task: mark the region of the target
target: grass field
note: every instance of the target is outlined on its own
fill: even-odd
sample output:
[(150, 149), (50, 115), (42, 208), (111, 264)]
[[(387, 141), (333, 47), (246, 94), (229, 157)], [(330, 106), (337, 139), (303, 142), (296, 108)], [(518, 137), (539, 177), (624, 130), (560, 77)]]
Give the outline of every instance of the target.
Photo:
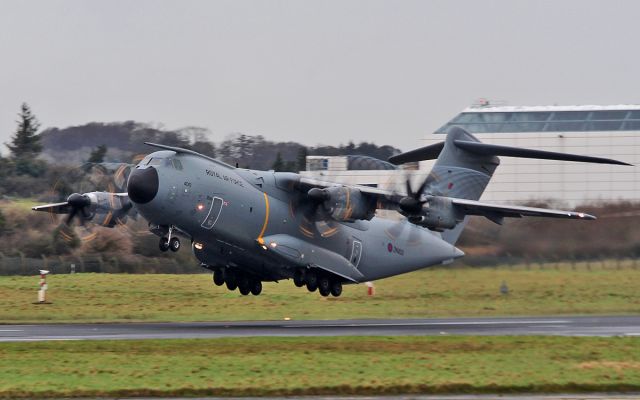
[(254, 338), (232, 339), (7, 343), (0, 344), (0, 397), (68, 397), (118, 396), (273, 395), (431, 393), (472, 392), (476, 393), (537, 392), (640, 391), (640, 338), (503, 337), (339, 337), (335, 338)]
[[(157, 321), (178, 321), (310, 319), (463, 316), (551, 315), (570, 314), (627, 314), (640, 313), (640, 269), (630, 268), (578, 268), (563, 267), (540, 270), (519, 268), (445, 269), (425, 270), (376, 282), (376, 296), (368, 297), (364, 285), (346, 286), (342, 298), (325, 298), (294, 286), (291, 281), (265, 284), (263, 295), (245, 297), (212, 284), (210, 275), (143, 275), (81, 274), (48, 276), (50, 305), (34, 305), (39, 277), (0, 277), (0, 323), (56, 322)], [(505, 281), (511, 292), (505, 296), (500, 294), (500, 284)]]

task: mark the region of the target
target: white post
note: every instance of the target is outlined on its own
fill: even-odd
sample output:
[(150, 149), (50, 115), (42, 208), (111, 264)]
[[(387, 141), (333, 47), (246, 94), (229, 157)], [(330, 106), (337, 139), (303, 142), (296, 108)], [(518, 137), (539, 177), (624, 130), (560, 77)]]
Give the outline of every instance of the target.
[(365, 282), (365, 284), (367, 288), (367, 294), (370, 296), (374, 296), (375, 294), (375, 288), (373, 283), (371, 282)]
[(47, 270), (40, 270), (40, 287), (38, 291), (38, 302), (41, 303), (45, 303), (46, 299), (46, 289), (47, 291), (46, 275), (50, 272)]

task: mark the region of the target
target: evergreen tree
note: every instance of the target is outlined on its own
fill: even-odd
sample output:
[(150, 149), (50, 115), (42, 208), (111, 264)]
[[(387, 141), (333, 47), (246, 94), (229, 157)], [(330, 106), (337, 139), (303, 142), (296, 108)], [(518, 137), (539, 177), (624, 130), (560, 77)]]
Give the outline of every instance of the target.
[(15, 166), (15, 171), (17, 175), (30, 175), (35, 177), (43, 175), (45, 171), (45, 167), (42, 161), (36, 159), (42, 150), (42, 146), (40, 143), (40, 136), (37, 135), (37, 131), (40, 125), (27, 103), (23, 103), (19, 114), (18, 125), (16, 132), (12, 137), (11, 143), (6, 145), (12, 153), (12, 160)]
[(301, 171), (305, 171), (306, 169), (306, 158), (308, 154), (307, 148), (303, 145), (298, 151), (296, 160), (296, 164), (295, 168), (298, 172)]
[(0, 211), (0, 236), (4, 233), (6, 225), (6, 219), (1, 209)]
[(42, 148), (41, 144), (39, 142), (40, 138), (37, 134), (40, 125), (37, 119), (32, 113), (30, 108), (27, 103), (23, 103), (21, 107), (21, 112), (18, 114), (19, 118), (17, 122), (18, 126), (16, 131), (12, 138), (11, 144), (7, 144), (7, 146), (11, 152), (13, 157), (17, 159), (24, 158), (34, 158), (41, 152)]
[(280, 172), (284, 171), (285, 167), (285, 164), (283, 160), (282, 156), (280, 152), (278, 152), (276, 158), (275, 162), (273, 163), (272, 168), (275, 172)]
[(90, 163), (100, 163), (104, 162), (104, 158), (108, 150), (106, 145), (104, 144), (100, 144), (102, 145), (97, 146), (90, 154), (88, 161)]

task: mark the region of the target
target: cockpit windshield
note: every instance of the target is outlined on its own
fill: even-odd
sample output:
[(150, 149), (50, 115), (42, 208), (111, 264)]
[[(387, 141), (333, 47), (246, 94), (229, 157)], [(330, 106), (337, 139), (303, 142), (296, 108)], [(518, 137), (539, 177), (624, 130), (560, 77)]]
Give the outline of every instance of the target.
[(153, 157), (155, 158), (151, 158), (147, 161), (146, 165), (153, 166), (159, 166), (163, 164), (165, 160), (164, 158), (159, 158)]

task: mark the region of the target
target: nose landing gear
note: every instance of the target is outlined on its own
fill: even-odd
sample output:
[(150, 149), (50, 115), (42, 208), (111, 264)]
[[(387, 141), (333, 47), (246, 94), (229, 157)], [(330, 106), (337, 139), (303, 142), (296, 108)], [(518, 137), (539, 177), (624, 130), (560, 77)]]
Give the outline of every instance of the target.
[(173, 252), (177, 252), (181, 247), (181, 243), (178, 237), (173, 236), (173, 230), (176, 229), (172, 226), (170, 226), (168, 232), (168, 237), (160, 237), (159, 248), (163, 253), (169, 250)]

